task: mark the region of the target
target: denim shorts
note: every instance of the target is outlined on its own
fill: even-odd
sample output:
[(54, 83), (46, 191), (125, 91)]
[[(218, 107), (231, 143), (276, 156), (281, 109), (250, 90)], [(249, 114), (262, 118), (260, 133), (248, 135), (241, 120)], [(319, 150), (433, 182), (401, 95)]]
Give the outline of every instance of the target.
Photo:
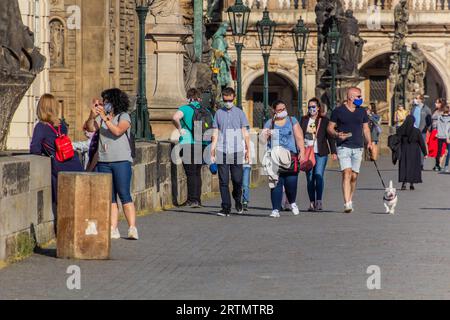
[(112, 174), (112, 203), (117, 203), (117, 194), (119, 197), (122, 205), (132, 202), (132, 199), (130, 190), (131, 186), (132, 170), (132, 166), (131, 162), (127, 161), (122, 161), (118, 162), (99, 162), (97, 165), (97, 171), (101, 173), (108, 173)]
[(337, 155), (339, 160), (341, 171), (344, 171), (345, 169), (349, 169), (351, 168), (353, 172), (358, 173), (359, 173), (363, 154), (363, 148), (353, 148), (341, 147), (337, 147)]

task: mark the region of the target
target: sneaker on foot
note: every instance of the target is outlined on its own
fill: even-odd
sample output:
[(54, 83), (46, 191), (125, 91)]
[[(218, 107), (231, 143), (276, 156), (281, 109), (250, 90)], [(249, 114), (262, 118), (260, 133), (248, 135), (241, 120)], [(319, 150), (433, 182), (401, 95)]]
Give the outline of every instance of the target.
[(296, 204), (297, 203), (293, 203), (291, 204), (292, 212), (294, 215), (299, 215), (300, 213), (299, 209)]
[(248, 211), (248, 203), (244, 202), (243, 205), (243, 211)]
[(228, 209), (221, 209), (217, 214), (217, 215), (222, 217), (226, 217), (230, 216), (230, 210)]
[(114, 228), (116, 229), (111, 229), (111, 239), (120, 239), (121, 237), (120, 233), (118, 229), (119, 228)]
[(308, 209), (309, 212), (314, 212), (316, 210), (315, 205), (315, 203), (314, 202), (310, 202), (310, 205)]
[(345, 213), (349, 213), (353, 212), (353, 209), (352, 202), (349, 202), (345, 204), (344, 207), (344, 211)]
[(440, 171), (440, 166), (436, 165), (433, 169), (433, 171), (437, 171), (435, 172)]
[(243, 205), (240, 203), (236, 203), (236, 207), (235, 207), (238, 214), (242, 214), (243, 212)]
[(447, 166), (444, 167), (444, 172), (449, 172), (449, 167)]
[(273, 210), (271, 214), (270, 213), (270, 217), (274, 218), (278, 218), (280, 217), (279, 210)]
[(189, 206), (191, 207), (189, 208), (201, 208), (200, 202), (199, 204), (197, 201), (193, 201)]
[(128, 238), (130, 239), (137, 240), (139, 239), (138, 232), (136, 227), (130, 227), (128, 231)]
[(322, 201), (321, 200), (317, 200), (315, 204), (315, 209), (318, 211), (322, 211), (323, 209), (322, 205)]

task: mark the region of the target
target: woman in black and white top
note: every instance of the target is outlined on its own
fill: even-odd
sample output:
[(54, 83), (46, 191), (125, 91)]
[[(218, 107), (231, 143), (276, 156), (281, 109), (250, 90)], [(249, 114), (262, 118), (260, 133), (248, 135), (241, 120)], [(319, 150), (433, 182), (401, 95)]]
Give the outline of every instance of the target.
[(324, 186), (324, 174), (328, 158), (328, 154), (332, 153), (332, 159), (337, 161), (337, 156), (335, 140), (328, 134), (327, 129), (329, 120), (325, 115), (318, 99), (316, 98), (311, 98), (308, 103), (308, 114), (302, 118), (300, 123), (305, 139), (305, 147), (313, 146), (315, 155), (316, 164), (312, 170), (306, 172), (308, 195), (309, 193), (310, 202), (309, 211), (322, 211), (322, 201)]

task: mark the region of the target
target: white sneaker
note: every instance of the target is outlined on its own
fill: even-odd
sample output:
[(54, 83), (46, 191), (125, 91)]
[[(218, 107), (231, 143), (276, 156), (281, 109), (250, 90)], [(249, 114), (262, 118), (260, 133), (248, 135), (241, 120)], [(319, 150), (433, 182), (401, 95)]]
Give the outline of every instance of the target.
[(294, 203), (290, 205), (291, 207), (292, 213), (295, 215), (299, 215), (300, 213), (299, 209), (296, 204), (297, 203)]
[(449, 171), (449, 167), (447, 166), (444, 167), (444, 172), (448, 173)]
[(317, 200), (315, 204), (315, 209), (318, 211), (322, 211), (323, 209), (322, 202), (321, 200)]
[(139, 239), (138, 232), (136, 227), (130, 227), (128, 231), (128, 238), (130, 239), (137, 240)]
[(111, 239), (120, 239), (121, 237), (120, 233), (118, 229), (119, 228), (114, 228), (116, 229), (111, 229)]
[(270, 213), (270, 217), (274, 218), (278, 218), (280, 217), (279, 210), (273, 210), (271, 214)]
[(353, 209), (352, 202), (347, 202), (349, 203), (344, 204), (344, 211), (345, 213), (349, 213), (353, 212)]

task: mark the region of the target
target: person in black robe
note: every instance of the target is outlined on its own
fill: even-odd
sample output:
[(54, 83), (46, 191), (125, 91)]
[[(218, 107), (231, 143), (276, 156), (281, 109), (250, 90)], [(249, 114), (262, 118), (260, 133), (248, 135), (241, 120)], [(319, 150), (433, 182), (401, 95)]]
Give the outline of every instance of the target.
[(421, 156), (421, 152), (425, 157), (427, 154), (427, 149), (421, 133), (414, 125), (415, 120), (412, 115), (408, 115), (401, 127), (397, 128), (397, 135), (399, 136), (401, 143), (400, 147), (399, 170), (399, 182), (402, 182), (402, 190), (406, 190), (406, 183), (410, 183), (410, 190), (414, 190), (414, 183), (422, 183)]

